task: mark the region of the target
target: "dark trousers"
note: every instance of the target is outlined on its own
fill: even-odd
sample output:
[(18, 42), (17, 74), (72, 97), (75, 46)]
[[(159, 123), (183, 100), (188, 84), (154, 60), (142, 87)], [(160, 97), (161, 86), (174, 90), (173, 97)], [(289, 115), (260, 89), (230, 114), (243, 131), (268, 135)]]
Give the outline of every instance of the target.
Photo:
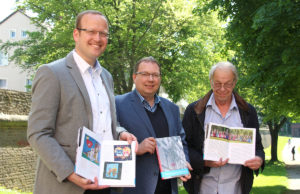
[(163, 180), (162, 181), (161, 176), (159, 176), (155, 192), (155, 194), (170, 194), (172, 193), (171, 188), (171, 183), (169, 179), (165, 180)]
[(83, 193), (86, 194), (110, 194), (110, 188), (106, 188), (108, 189), (94, 190), (87, 190)]

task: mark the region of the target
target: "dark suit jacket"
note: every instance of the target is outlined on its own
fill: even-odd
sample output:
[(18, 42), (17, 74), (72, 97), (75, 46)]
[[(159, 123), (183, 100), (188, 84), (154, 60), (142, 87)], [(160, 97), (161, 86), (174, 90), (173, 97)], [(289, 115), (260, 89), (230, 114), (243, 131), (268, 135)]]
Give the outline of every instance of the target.
[[(155, 132), (150, 121), (142, 103), (135, 90), (120, 96), (116, 96), (116, 102), (117, 118), (121, 126), (137, 137), (139, 143), (143, 141), (145, 138), (152, 137), (156, 137)], [(156, 154), (151, 155), (152, 154), (147, 153), (141, 156), (137, 156), (136, 161), (136, 188), (125, 188), (123, 193), (149, 194), (153, 194), (155, 190), (158, 178), (159, 168), (157, 159)], [(188, 161), (188, 156), (186, 144), (185, 140), (185, 134), (181, 124), (180, 117), (179, 108), (174, 104), (168, 100), (164, 98), (160, 97), (160, 105), (166, 117), (169, 129), (169, 136), (181, 136), (184, 147), (185, 154)], [(177, 183), (177, 179), (171, 179), (172, 191), (173, 194), (178, 194)]]
[[(200, 184), (203, 174), (208, 173), (211, 169), (208, 167), (204, 167), (203, 153), (204, 133), (204, 125), (205, 117), (206, 105), (212, 93), (212, 90), (206, 95), (197, 101), (190, 104), (186, 109), (183, 120), (183, 126), (186, 133), (186, 139), (188, 144), (188, 148), (191, 165), (193, 169), (192, 174), (192, 178), (188, 182), (184, 183), (186, 190), (191, 194), (198, 194), (200, 186)], [(261, 137), (259, 131), (259, 125), (256, 111), (254, 107), (244, 101), (238, 94), (234, 92), (234, 94), (241, 118), (244, 127), (251, 128), (256, 128), (256, 155), (260, 157), (264, 160), (265, 159), (265, 155), (261, 141)], [(242, 193), (244, 194), (249, 193), (252, 187), (253, 181), (253, 171), (249, 168), (242, 166), (241, 183)], [(264, 165), (264, 161), (261, 168), (263, 171)], [(255, 173), (258, 174), (258, 169)]]
[[(63, 194), (79, 194), (85, 191), (79, 187), (65, 179), (74, 171), (74, 166), (77, 144), (77, 136), (79, 127), (85, 126), (90, 129), (92, 129), (93, 118), (91, 105), (88, 93), (79, 70), (74, 60), (72, 51), (64, 58), (45, 65), (41, 66), (37, 72), (33, 83), (32, 92), (32, 104), (28, 122), (28, 129), (27, 134), (29, 143), (35, 150), (39, 157), (34, 192), (38, 194), (52, 194), (56, 193)], [(115, 101), (113, 91), (113, 82), (112, 77), (108, 71), (103, 68), (102, 74), (100, 74), (110, 101), (110, 106), (112, 121), (112, 132), (114, 139), (118, 138), (119, 132), (125, 130), (117, 126), (115, 107)]]

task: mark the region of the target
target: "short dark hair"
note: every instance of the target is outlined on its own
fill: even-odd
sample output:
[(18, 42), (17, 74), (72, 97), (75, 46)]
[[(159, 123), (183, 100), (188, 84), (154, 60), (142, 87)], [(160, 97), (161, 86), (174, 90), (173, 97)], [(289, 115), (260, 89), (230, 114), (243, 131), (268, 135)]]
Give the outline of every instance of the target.
[(139, 60), (136, 64), (134, 69), (134, 73), (138, 72), (139, 66), (141, 63), (146, 62), (153, 63), (157, 64), (159, 68), (159, 72), (161, 73), (161, 70), (160, 65), (156, 59), (154, 57), (150, 56), (149, 57), (145, 57)]
[(78, 14), (76, 20), (76, 25), (75, 27), (76, 29), (81, 28), (81, 21), (83, 16), (87, 14), (90, 14), (99, 15), (103, 17), (104, 17), (104, 20), (105, 18), (107, 25), (108, 23), (108, 21), (105, 15), (104, 16), (101, 12), (94, 10), (88, 10), (84, 11)]

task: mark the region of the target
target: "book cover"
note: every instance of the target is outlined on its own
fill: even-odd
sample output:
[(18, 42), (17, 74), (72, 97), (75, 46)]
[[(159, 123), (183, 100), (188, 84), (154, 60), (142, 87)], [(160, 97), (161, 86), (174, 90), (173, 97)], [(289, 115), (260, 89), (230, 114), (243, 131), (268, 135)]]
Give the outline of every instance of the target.
[(181, 139), (179, 136), (171, 136), (173, 137), (156, 138), (157, 147), (156, 148), (157, 155), (159, 163), (160, 171), (162, 179), (168, 179), (182, 176), (190, 174), (188, 169), (182, 144)]

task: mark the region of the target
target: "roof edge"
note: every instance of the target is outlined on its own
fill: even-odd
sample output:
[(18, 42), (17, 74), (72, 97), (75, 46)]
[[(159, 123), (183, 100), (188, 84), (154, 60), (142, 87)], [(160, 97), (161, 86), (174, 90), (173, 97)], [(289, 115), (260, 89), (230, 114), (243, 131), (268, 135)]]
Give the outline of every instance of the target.
[(30, 17), (20, 9), (18, 9), (14, 11), (5, 18), (0, 22), (0, 25), (3, 23), (18, 12), (19, 12), (24, 15), (30, 19), (32, 18)]

